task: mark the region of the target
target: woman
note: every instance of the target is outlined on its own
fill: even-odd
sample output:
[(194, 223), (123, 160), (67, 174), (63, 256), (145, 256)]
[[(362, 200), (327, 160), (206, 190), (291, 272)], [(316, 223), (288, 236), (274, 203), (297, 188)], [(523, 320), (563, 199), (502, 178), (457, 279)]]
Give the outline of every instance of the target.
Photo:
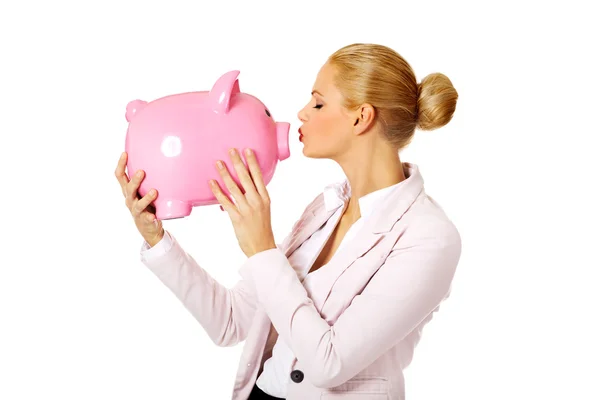
[[(344, 47), (332, 54), (318, 73), (310, 102), (297, 114), (302, 123), (300, 131), (306, 157), (333, 159), (341, 166), (348, 180), (330, 185), (310, 203), (283, 242), (276, 246), (271, 227), (269, 197), (253, 154), (235, 152), (230, 156), (244, 192), (232, 181), (230, 171), (216, 166), (235, 202), (230, 201), (219, 186), (211, 184), (214, 195), (231, 218), (240, 247), (249, 258), (240, 268), (241, 279), (231, 290), (218, 283), (187, 254), (169, 232), (165, 232), (150, 206), (157, 191), (138, 199), (137, 192), (144, 172), (130, 181), (125, 173), (126, 153), (119, 162), (116, 173), (136, 225), (145, 241), (141, 260), (179, 298), (218, 346), (230, 346), (246, 340), (233, 390), (232, 399), (404, 399), (403, 369), (408, 366), (423, 328), (448, 295), (461, 252), (461, 236), (439, 205), (425, 193), (423, 179), (416, 164), (400, 162), (399, 151), (408, 145), (416, 128), (430, 130), (443, 126), (452, 118), (458, 96), (449, 79), (440, 73), (427, 76), (419, 85), (409, 64), (398, 53), (381, 45), (357, 44)], [(248, 168), (240, 160), (246, 156)]]

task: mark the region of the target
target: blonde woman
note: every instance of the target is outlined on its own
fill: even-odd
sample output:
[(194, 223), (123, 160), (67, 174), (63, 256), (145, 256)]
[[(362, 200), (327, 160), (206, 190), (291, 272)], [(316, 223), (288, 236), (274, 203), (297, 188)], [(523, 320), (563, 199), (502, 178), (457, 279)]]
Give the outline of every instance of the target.
[[(218, 346), (231, 346), (245, 340), (231, 399), (285, 399), (296, 400), (329, 399), (405, 399), (403, 370), (409, 365), (423, 328), (449, 294), (461, 252), (461, 235), (441, 207), (424, 191), (424, 181), (417, 165), (399, 160), (399, 152), (409, 144), (416, 129), (432, 130), (447, 124), (453, 116), (458, 96), (449, 78), (436, 72), (417, 82), (410, 65), (395, 50), (376, 44), (354, 44), (341, 48), (330, 56), (317, 75), (309, 102), (298, 114), (304, 156), (331, 159), (341, 165), (347, 180), (327, 186), (306, 208), (286, 238), (277, 246), (271, 227), (270, 200), (253, 154), (237, 148), (229, 157), (235, 171), (215, 165), (236, 202), (231, 202), (219, 185), (209, 184), (224, 210), (229, 214), (240, 246), (248, 258), (240, 268), (241, 280), (231, 289), (219, 284), (188, 254), (156, 218), (150, 204), (156, 196), (156, 190), (140, 199), (137, 193), (144, 171), (129, 180), (125, 172), (126, 154), (121, 157), (115, 172), (137, 227), (144, 240), (141, 256), (144, 263), (181, 301)], [(242, 189), (230, 178), (233, 171), (240, 177)]]

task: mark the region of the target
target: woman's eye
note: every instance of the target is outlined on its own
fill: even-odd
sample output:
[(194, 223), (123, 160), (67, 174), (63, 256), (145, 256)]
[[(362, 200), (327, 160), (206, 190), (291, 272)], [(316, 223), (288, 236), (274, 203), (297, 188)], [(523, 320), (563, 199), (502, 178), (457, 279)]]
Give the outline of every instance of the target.
[(268, 117), (272, 117), (271, 116), (270, 112), (266, 109), (265, 110), (266, 114)]
[(322, 108), (323, 105), (318, 104), (314, 107), (312, 107), (318, 109)]

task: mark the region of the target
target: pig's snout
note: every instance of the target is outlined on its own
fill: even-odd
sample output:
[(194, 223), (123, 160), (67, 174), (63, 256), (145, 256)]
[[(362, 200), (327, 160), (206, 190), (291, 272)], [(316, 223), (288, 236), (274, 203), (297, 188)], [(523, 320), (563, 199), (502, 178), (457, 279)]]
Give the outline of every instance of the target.
[(277, 144), (278, 152), (278, 156), (279, 160), (283, 160), (287, 159), (290, 155), (289, 142), (289, 135), (290, 123), (284, 122), (276, 122)]

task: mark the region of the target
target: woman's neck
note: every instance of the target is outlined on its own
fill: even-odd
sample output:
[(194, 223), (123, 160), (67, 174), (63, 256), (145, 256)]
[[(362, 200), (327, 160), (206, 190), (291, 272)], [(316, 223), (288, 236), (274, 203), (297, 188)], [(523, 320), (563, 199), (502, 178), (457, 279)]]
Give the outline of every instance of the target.
[(360, 218), (360, 211), (358, 200), (362, 197), (373, 192), (396, 184), (406, 179), (404, 168), (397, 152), (386, 149), (379, 149), (376, 151), (363, 151), (338, 162), (349, 182), (351, 189), (351, 197), (345, 213), (352, 217)]

